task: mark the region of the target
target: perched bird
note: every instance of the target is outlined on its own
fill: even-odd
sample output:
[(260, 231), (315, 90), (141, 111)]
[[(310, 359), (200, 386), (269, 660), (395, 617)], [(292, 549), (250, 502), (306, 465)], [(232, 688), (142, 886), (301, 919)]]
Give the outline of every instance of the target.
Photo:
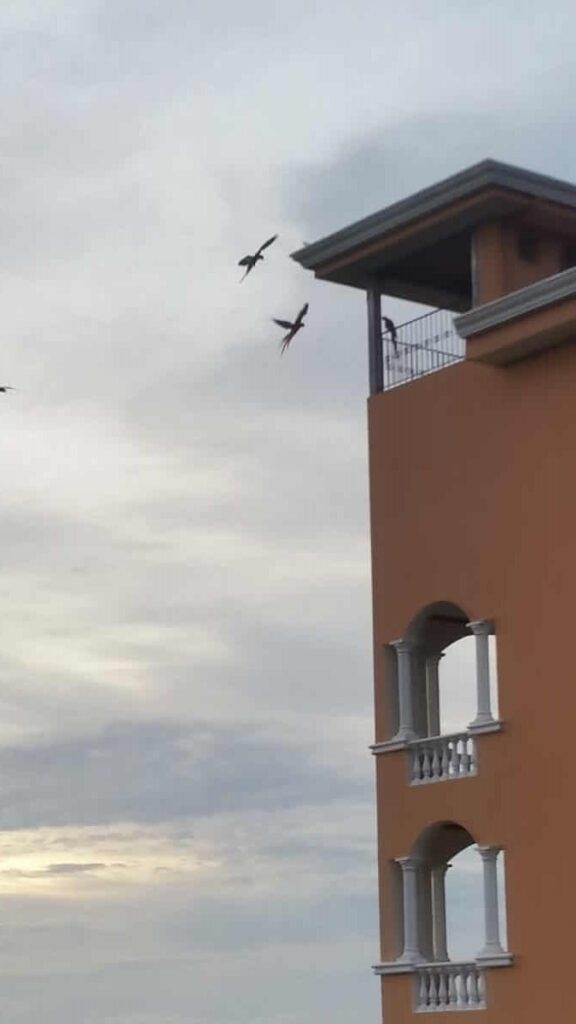
[(306, 302), (299, 312), (296, 318), (293, 322), (273, 318), (273, 322), (280, 326), (287, 331), (281, 343), (281, 353), (282, 355), (299, 330), (304, 327), (304, 317), (306, 316), (309, 306)]
[(16, 390), (15, 388), (7, 385), (3, 385), (5, 386), (0, 386), (0, 393), (5, 393), (10, 390)]
[(241, 280), (243, 280), (252, 270), (256, 266), (257, 262), (264, 259), (262, 253), (267, 248), (278, 238), (278, 235), (274, 235), (262, 244), (255, 254), (243, 257), (240, 261), (238, 265), (246, 268), (245, 272)]
[(398, 356), (397, 331), (396, 326), (394, 322), (390, 317), (385, 316), (381, 317), (386, 329), (386, 331), (390, 336), (394, 350), (395, 356)]

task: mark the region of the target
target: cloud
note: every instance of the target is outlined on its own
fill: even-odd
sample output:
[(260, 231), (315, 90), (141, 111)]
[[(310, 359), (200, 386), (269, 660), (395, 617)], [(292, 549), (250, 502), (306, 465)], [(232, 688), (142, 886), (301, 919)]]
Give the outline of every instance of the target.
[[(2, 571), (0, 575), (0, 740), (1, 1018), (16, 1024), (182, 1024), (308, 1024), (377, 1016), (377, 985), (368, 970), (377, 955), (373, 788), (370, 754), (372, 705), (365, 397), (367, 371), (364, 296), (316, 282), (288, 259), (301, 244), (490, 154), (570, 178), (573, 8), (562, 0), (548, 19), (535, 2), (491, 1), (472, 10), (446, 0), (426, 14), (417, 0), (393, 9), (369, 0), (363, 13), (327, 1), (156, 4), (149, 0), (6, 0), (0, 13), (3, 156), (0, 172), (2, 299), (2, 380), (19, 388), (0, 404)], [(282, 360), (270, 317), (288, 315), (309, 300), (307, 328)], [(281, 235), (265, 266), (240, 287), (236, 260), (250, 246), (276, 231)], [(467, 713), (460, 684), (466, 658), (454, 655), (445, 680), (454, 728)]]
[[(522, 94), (512, 94), (501, 104), (482, 104), (472, 115), (468, 108), (415, 114), (387, 127), (385, 131), (375, 130), (316, 164), (293, 165), (285, 170), (284, 201), (301, 222), (310, 242), (339, 229), (487, 157), (526, 166), (533, 170), (569, 179), (571, 171), (571, 148), (566, 136), (570, 114), (561, 107), (552, 110), (547, 105), (534, 109)], [(567, 89), (573, 72), (561, 69), (555, 83), (564, 76)], [(438, 138), (443, 138), (443, 145), (438, 147)]]
[(243, 726), (236, 728), (198, 722), (188, 728), (159, 723), (119, 725), (95, 736), (0, 750), (0, 769), (4, 779), (0, 805), (0, 823), (5, 830), (45, 825), (86, 824), (120, 821), (169, 821), (184, 817), (221, 814), (239, 808), (324, 804), (362, 794), (363, 782), (316, 760), (312, 750), (279, 736), (269, 737)]
[(0, 877), (11, 879), (25, 879), (48, 878), (64, 876), (68, 876), (94, 872), (105, 869), (107, 865), (103, 863), (96, 862), (94, 863), (64, 863), (50, 864), (45, 868), (34, 870), (8, 869), (0, 870)]

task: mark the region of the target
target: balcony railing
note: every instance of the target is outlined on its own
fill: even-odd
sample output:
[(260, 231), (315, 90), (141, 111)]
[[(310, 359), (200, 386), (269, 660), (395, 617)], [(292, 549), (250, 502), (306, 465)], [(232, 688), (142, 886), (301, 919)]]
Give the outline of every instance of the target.
[(457, 333), (454, 327), (452, 314), (445, 310), (438, 310), (396, 326), (396, 345), (394, 345), (393, 333), (383, 327), (382, 334), (384, 372), (384, 391), (436, 371), (465, 358), (465, 342)]
[(415, 982), (416, 988), (416, 1012), (440, 1012), (450, 1010), (459, 1011), (484, 1009), (486, 1004), (485, 999), (485, 980), (483, 972), (476, 963), (451, 963), (418, 965)]
[(474, 738), (468, 731), (454, 734), (434, 737), (413, 741), (409, 745), (411, 761), (410, 781), (412, 785), (444, 781), (465, 777), (476, 774), (476, 752)]

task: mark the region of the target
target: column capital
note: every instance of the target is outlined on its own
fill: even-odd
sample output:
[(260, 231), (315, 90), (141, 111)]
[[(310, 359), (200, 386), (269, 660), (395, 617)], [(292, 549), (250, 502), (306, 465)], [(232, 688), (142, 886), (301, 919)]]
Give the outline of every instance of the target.
[(389, 646), (393, 647), (399, 654), (414, 652), (418, 646), (413, 640), (406, 638), (401, 638), (389, 642)]
[(439, 663), (441, 659), (445, 656), (445, 651), (440, 651), (438, 652), (431, 652), (426, 654), (426, 663)]
[(503, 848), (497, 845), (490, 846), (486, 845), (478, 845), (477, 848), (479, 854), (483, 861), (488, 862), (495, 861)]
[(467, 627), (475, 636), (486, 636), (493, 635), (495, 631), (493, 619), (482, 619), (468, 622)]
[(422, 859), (416, 856), (405, 856), (403, 857), (395, 858), (395, 863), (401, 867), (403, 872), (415, 871), (419, 869), (422, 864)]

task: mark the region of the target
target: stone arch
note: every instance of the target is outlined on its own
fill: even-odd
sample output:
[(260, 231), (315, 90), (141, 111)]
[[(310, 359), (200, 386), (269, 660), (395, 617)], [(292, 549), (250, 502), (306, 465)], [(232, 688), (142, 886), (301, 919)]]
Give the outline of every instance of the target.
[(507, 956), (500, 943), (499, 930), (497, 864), (500, 848), (496, 846), (478, 846), (475, 837), (465, 825), (453, 820), (442, 820), (431, 823), (423, 829), (412, 844), (408, 855), (397, 859), (400, 901), (402, 909), (402, 951), (398, 962), (411, 963), (446, 963), (449, 959), (446, 914), (446, 895), (445, 882), (446, 872), (452, 860), (469, 847), (475, 847), (482, 861), (483, 882), (478, 872), (478, 882), (482, 889), (486, 933), (484, 946), (477, 957), (492, 960)]
[(469, 616), (463, 608), (454, 602), (444, 600), (431, 603), (423, 607), (410, 622), (404, 633), (404, 638), (410, 641), (426, 654), (439, 654), (448, 646), (458, 640), (470, 635), (468, 628)]
[(468, 614), (460, 605), (450, 601), (444, 600), (431, 603), (423, 607), (409, 623), (404, 633), (403, 643), (409, 647), (413, 730), (416, 737), (438, 736), (441, 732), (440, 709), (440, 661), (446, 648), (458, 641), (470, 636)]
[(447, 820), (434, 823), (426, 827), (419, 835), (411, 848), (410, 855), (433, 866), (445, 865), (454, 857), (465, 849), (475, 844), (476, 840), (466, 827), (455, 821)]
[[(402, 638), (389, 644), (387, 650), (388, 717), (391, 728), (391, 744), (405, 744), (415, 740), (437, 737), (447, 733), (455, 737), (466, 732), (468, 728), (489, 731), (498, 725), (491, 712), (489, 657), (489, 638), (494, 631), (492, 621), (488, 619), (470, 621), (468, 612), (455, 602), (444, 600), (425, 605), (410, 621)], [(473, 647), (464, 664), (469, 668), (466, 677), (470, 684), (470, 707), (476, 706), (476, 713), (469, 725), (459, 723), (455, 704), (451, 724), (441, 730), (440, 697), (440, 662), (446, 649), (465, 639), (470, 640)]]

